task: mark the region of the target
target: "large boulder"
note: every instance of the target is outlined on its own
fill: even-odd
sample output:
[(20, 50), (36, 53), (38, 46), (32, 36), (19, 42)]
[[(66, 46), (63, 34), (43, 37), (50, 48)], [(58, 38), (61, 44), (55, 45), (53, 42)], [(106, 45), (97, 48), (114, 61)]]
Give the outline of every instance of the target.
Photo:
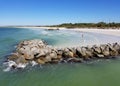
[(109, 47), (110, 56), (117, 56), (119, 52), (119, 45), (116, 43), (112, 44), (108, 44), (107, 46)]
[(95, 52), (100, 54), (101, 52), (101, 50), (99, 46), (95, 45), (92, 47), (94, 51)]
[(119, 50), (120, 49), (120, 45), (118, 43), (114, 43), (113, 46), (114, 49)]
[(88, 49), (85, 47), (79, 47), (75, 50), (78, 51), (76, 53), (79, 57), (84, 59), (85, 60), (89, 60), (91, 56), (92, 57), (93, 56), (92, 51)]
[(66, 58), (74, 58), (74, 53), (73, 52), (68, 49), (70, 48), (66, 48), (62, 51), (65, 51), (63, 53), (63, 57)]
[(78, 55), (76, 53), (76, 48), (74, 46), (73, 48), (69, 48), (69, 52), (70, 50), (73, 54), (73, 57), (78, 57)]
[(54, 51), (49, 54), (49, 55), (51, 59), (56, 59), (57, 57), (57, 53)]
[(94, 53), (94, 51), (91, 46), (87, 46), (86, 49), (86, 56), (90, 58), (93, 58), (94, 56), (93, 51)]
[[(17, 52), (13, 54), (15, 55), (8, 56), (10, 57), (7, 59), (12, 60), (16, 60), (17, 62), (21, 62), (21, 63), (26, 61), (27, 60), (32, 61), (30, 60), (35, 60), (39, 63), (42, 63), (43, 65), (44, 62), (51, 61), (52, 58), (57, 58), (57, 55), (54, 48), (45, 44), (45, 42), (41, 40), (36, 39), (34, 40), (28, 40), (20, 42), (17, 47), (16, 51)], [(41, 59), (42, 57), (42, 61)], [(36, 60), (37, 59), (39, 60)]]
[(102, 54), (106, 57), (110, 56), (110, 47), (109, 46), (105, 44), (106, 45), (101, 45), (100, 47), (102, 52), (100, 53)]
[(24, 56), (25, 59), (30, 60), (34, 59), (34, 56), (37, 54), (42, 52), (39, 50), (46, 48), (46, 45), (41, 41), (43, 40), (39, 40), (35, 39), (36, 40), (30, 40), (21, 42), (17, 47), (16, 51), (20, 54)]
[(120, 53), (120, 44), (116, 43), (115, 44), (114, 42), (113, 47), (118, 53), (119, 55)]

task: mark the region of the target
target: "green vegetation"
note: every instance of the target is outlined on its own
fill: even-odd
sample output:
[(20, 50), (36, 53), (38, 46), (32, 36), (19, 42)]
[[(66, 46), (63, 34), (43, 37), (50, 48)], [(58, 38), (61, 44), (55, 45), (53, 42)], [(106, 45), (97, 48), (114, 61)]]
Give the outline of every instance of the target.
[(112, 29), (116, 28), (120, 28), (120, 23), (116, 23), (114, 22), (110, 23), (101, 22), (97, 23), (73, 23), (75, 24), (71, 23), (66, 23), (58, 25), (54, 25), (51, 27), (60, 27), (73, 28), (114, 28)]

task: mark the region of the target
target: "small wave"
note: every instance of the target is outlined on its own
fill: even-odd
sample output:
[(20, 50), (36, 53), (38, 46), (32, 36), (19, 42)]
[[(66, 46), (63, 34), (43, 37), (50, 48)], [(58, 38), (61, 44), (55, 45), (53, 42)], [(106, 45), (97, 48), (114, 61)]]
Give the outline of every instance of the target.
[(6, 67), (8, 68), (2, 70), (5, 72), (7, 72), (11, 70), (11, 67)]
[(17, 64), (13, 61), (8, 61), (4, 63), (3, 62), (3, 66), (6, 68), (2, 70), (5, 72), (7, 72), (13, 69), (23, 69), (29, 64), (24, 64), (26, 63), (22, 64), (22, 63)]
[(44, 35), (47, 35), (49, 33), (46, 31), (42, 31), (40, 32)]
[(10, 71), (13, 65), (15, 65), (17, 64), (13, 61), (10, 61), (3, 63), (3, 66), (8, 67), (2, 70), (5, 72)]
[(34, 61), (29, 62), (31, 63), (22, 63), (16, 64), (16, 62), (12, 61), (8, 61), (3, 63), (4, 68), (3, 71), (6, 72), (11, 71), (13, 69), (23, 69), (29, 64), (33, 67), (34, 66), (38, 65), (38, 63)]
[(37, 62), (33, 61), (30, 62), (32, 66), (34, 66), (38, 64)]

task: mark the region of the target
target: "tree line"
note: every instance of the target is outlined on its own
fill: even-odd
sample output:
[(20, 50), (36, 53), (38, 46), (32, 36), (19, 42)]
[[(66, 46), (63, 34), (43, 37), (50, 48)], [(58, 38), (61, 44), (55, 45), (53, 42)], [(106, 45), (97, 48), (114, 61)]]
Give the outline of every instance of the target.
[(116, 22), (108, 23), (103, 22), (99, 22), (97, 23), (65, 23), (58, 25), (53, 25), (53, 27), (60, 27), (73, 28), (120, 28), (120, 23), (114, 23)]

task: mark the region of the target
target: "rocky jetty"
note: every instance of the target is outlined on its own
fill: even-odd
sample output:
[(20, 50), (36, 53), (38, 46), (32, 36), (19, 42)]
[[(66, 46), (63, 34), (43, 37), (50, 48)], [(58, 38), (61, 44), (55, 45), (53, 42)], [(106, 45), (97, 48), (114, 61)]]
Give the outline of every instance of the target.
[(118, 43), (108, 44), (104, 44), (97, 46), (96, 45), (84, 47), (82, 46), (83, 47), (70, 48), (58, 49), (46, 44), (43, 40), (40, 40), (36, 39), (34, 40), (27, 40), (23, 41), (18, 44), (16, 49), (15, 52), (13, 52), (9, 57), (8, 55), (8, 60), (6, 61), (10, 61), (14, 62), (14, 64), (10, 66), (14, 68), (15, 68), (22, 64), (28, 64), (32, 62), (36, 63), (37, 64), (55, 63), (66, 62), (80, 62), (80, 63), (85, 61), (87, 60), (94, 59), (98, 58), (96, 59), (106, 59), (113, 58), (120, 55), (120, 44)]

